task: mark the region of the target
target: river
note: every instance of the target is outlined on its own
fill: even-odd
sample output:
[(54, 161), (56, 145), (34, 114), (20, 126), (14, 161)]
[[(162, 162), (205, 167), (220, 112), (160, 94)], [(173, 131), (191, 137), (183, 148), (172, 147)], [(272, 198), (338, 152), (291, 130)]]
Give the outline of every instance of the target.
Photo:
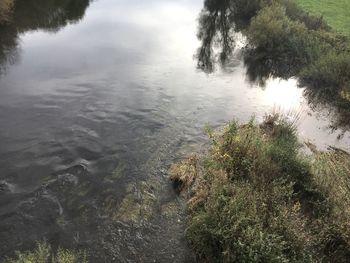
[(297, 88), (296, 80), (268, 79), (264, 87), (249, 80), (238, 50), (229, 67), (207, 74), (197, 69), (194, 55), (200, 44), (196, 36), (198, 15), (203, 5), (202, 0), (101, 0), (97, 1), (81, 0), (16, 0), (11, 24), (0, 28), (0, 258), (13, 254), (15, 250), (33, 249), (36, 241), (46, 240), (53, 245), (87, 250), (94, 262), (193, 262), (193, 256), (184, 239), (184, 203), (175, 194), (167, 178), (167, 170), (173, 161), (197, 151), (208, 142), (204, 129), (209, 124), (217, 128), (231, 120), (246, 121), (254, 114), (258, 120), (274, 109), (297, 112), (301, 115), (298, 125), (301, 140), (311, 142), (324, 150), (330, 144), (350, 151), (350, 132), (333, 126), (332, 117), (325, 109), (311, 108), (303, 96), (303, 88)]

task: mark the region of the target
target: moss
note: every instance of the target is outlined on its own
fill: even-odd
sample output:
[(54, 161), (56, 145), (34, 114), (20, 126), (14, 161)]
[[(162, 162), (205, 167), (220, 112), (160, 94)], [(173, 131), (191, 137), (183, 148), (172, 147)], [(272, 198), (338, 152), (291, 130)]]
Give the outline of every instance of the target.
[(141, 224), (150, 220), (154, 214), (156, 206), (158, 201), (156, 197), (156, 192), (159, 190), (155, 187), (158, 185), (151, 181), (141, 181), (143, 182), (129, 184), (127, 188), (126, 193), (120, 205), (118, 210), (112, 216), (114, 220), (120, 220), (126, 223), (137, 224)]
[(125, 162), (119, 162), (117, 166), (112, 172), (111, 174), (107, 175), (104, 179), (105, 182), (109, 182), (118, 180), (122, 178), (125, 174), (126, 172), (127, 166)]
[(124, 163), (120, 163), (114, 170), (112, 173), (111, 178), (112, 179), (118, 179), (122, 177), (125, 172), (126, 168), (126, 164)]
[(175, 218), (179, 213), (179, 204), (175, 202), (168, 202), (170, 203), (163, 204), (161, 207), (161, 215), (168, 219)]

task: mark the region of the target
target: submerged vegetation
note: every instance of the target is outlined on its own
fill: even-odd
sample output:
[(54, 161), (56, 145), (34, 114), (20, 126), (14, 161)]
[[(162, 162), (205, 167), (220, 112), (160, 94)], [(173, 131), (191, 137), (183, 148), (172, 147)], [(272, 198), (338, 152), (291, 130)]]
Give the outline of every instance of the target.
[(277, 114), (266, 117), (264, 122), (259, 125), (253, 118), (248, 124), (242, 125), (232, 122), (221, 132), (208, 131), (213, 144), (206, 157), (193, 157), (174, 165), (170, 170), (170, 176), (178, 188), (189, 198), (186, 236), (201, 262), (347, 262), (350, 257), (350, 228), (349, 224), (350, 210), (350, 155), (337, 149), (332, 149), (328, 152), (318, 152), (314, 149), (314, 156), (307, 156), (301, 153), (301, 145), (298, 141), (294, 125)]
[[(205, 0), (205, 6), (200, 17), (200, 23), (198, 37), (203, 42), (198, 52), (198, 67), (206, 71), (212, 71), (217, 60), (224, 64), (229, 61), (235, 46), (235, 31), (241, 31), (247, 39), (247, 43), (243, 52), (243, 56), (247, 69), (247, 74), (252, 81), (263, 83), (272, 76), (284, 78), (299, 77), (299, 85), (308, 87), (306, 93), (312, 99), (332, 104), (340, 108), (342, 113), (348, 113), (350, 109), (350, 102), (347, 98), (350, 91), (350, 41), (348, 36), (335, 31), (320, 17), (311, 15), (305, 11), (293, 0), (228, 0), (224, 1), (212, 0)], [(219, 55), (215, 55), (216, 46), (220, 46)]]
[(37, 243), (37, 247), (34, 251), (22, 252), (16, 252), (16, 257), (12, 259), (6, 259), (3, 263), (88, 263), (87, 256), (85, 252), (74, 250), (70, 250), (59, 248), (57, 252), (53, 252), (51, 246), (45, 242)]

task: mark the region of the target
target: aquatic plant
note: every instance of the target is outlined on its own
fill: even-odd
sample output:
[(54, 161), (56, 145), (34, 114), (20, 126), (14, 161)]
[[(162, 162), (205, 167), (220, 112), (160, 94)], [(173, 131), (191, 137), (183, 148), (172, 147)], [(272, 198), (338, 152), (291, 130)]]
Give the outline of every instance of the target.
[(54, 263), (88, 263), (87, 256), (86, 252), (81, 251), (77, 250), (69, 250), (61, 248), (54, 252), (49, 244), (45, 242), (40, 242), (42, 243), (37, 243), (36, 249), (32, 251), (20, 252), (17, 251), (15, 257), (11, 259), (5, 259), (4, 263), (49, 263), (47, 262)]

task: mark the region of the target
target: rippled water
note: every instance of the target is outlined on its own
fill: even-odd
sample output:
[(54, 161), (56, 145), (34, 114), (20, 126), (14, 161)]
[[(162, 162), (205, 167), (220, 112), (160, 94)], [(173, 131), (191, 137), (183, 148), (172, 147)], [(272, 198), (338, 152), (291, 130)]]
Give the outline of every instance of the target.
[(183, 204), (173, 192), (166, 178), (169, 165), (176, 159), (195, 151), (207, 141), (203, 130), (207, 123), (217, 127), (232, 119), (247, 121), (253, 113), (259, 119), (267, 112), (277, 108), (301, 112), (299, 128), (302, 139), (311, 141), (325, 149), (329, 144), (350, 150), (350, 134), (346, 131), (331, 130), (329, 116), (323, 111), (316, 112), (309, 108), (302, 95), (302, 89), (296, 88), (296, 80), (269, 80), (264, 88), (248, 81), (243, 64), (238, 55), (227, 70), (208, 75), (196, 69), (196, 62), (193, 57), (199, 44), (196, 38), (197, 19), (203, 0), (101, 0), (92, 2), (85, 0), (46, 1), (42, 0), (17, 0), (11, 25), (0, 27), (0, 136), (0, 256), (11, 255), (14, 251), (32, 248), (35, 241), (45, 239), (54, 245), (88, 249), (95, 262), (193, 262), (193, 257), (183, 239)]

